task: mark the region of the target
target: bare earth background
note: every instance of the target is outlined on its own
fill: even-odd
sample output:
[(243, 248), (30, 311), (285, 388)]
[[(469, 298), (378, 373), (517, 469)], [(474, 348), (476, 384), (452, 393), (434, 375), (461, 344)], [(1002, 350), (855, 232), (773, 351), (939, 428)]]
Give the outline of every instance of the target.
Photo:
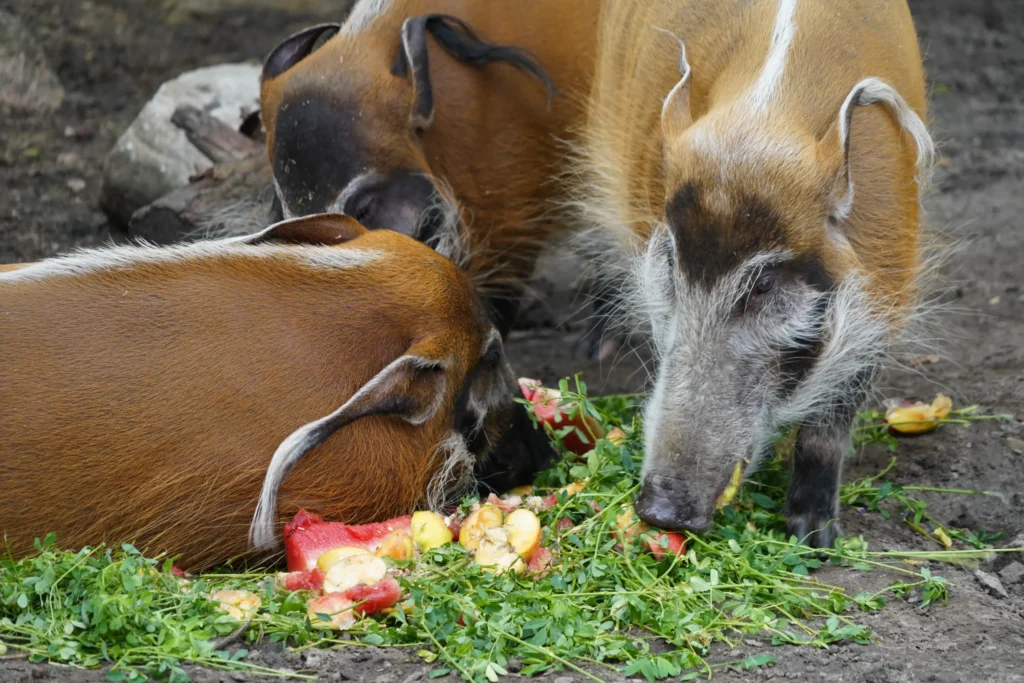
[[(1024, 532), (1024, 296), (1021, 273), (1024, 262), (1024, 11), (1019, 0), (911, 0), (931, 78), (933, 128), (943, 148), (938, 189), (928, 201), (931, 222), (963, 243), (946, 272), (952, 290), (942, 301), (953, 311), (938, 319), (933, 350), (940, 362), (886, 375), (875, 399), (892, 396), (930, 399), (938, 389), (950, 394), (958, 405), (977, 403), (986, 411), (1012, 414), (1012, 421), (946, 429), (902, 443), (893, 477), (899, 483), (1001, 491), (1006, 502), (991, 497), (931, 496), (928, 509), (950, 526), (1006, 532), (1001, 546)], [(322, 11), (241, 9), (247, 3), (191, 3), (203, 12), (183, 13), (170, 25), (155, 0), (0, 0), (0, 8), (16, 15), (33, 31), (68, 94), (55, 115), (0, 119), (0, 263), (40, 259), (68, 249), (124, 238), (110, 228), (97, 206), (102, 158), (158, 85), (184, 70), (224, 62), (261, 58), (283, 35), (324, 18)], [(724, 681), (786, 679), (894, 683), (906, 681), (1024, 681), (1024, 582), (1007, 586), (1010, 598), (995, 598), (980, 587), (970, 571), (943, 567), (935, 570), (955, 583), (948, 605), (924, 609), (898, 600), (877, 614), (856, 615), (878, 635), (878, 644), (838, 646), (825, 650), (774, 648), (750, 639), (717, 650), (712, 660), (724, 661), (767, 650), (777, 657), (777, 665), (752, 672), (725, 671)], [(636, 391), (647, 378), (633, 357), (589, 366), (573, 358), (571, 348), (579, 333), (573, 324), (515, 333), (509, 349), (517, 372), (551, 381), (582, 369), (594, 392)], [(428, 668), (409, 654), (365, 649), (292, 655), (268, 648), (250, 655), (263, 664), (320, 673), (322, 680), (425, 681)], [(875, 549), (922, 548), (921, 539), (899, 523), (845, 509), (843, 522), (848, 533), (862, 534)], [(0, 662), (0, 681), (104, 681), (104, 672), (84, 672), (22, 662)], [(855, 590), (883, 587), (893, 577), (828, 568), (817, 575)], [(889, 459), (883, 448), (868, 448), (849, 465), (847, 479), (877, 472)], [(547, 298), (538, 318), (559, 322), (573, 297), (565, 292)], [(194, 681), (249, 680), (247, 675), (195, 670)], [(566, 683), (580, 679), (565, 672), (547, 675), (544, 680)], [(983, 568), (994, 574), (1012, 560), (1005, 555)], [(316, 7), (316, 2), (301, 2), (292, 7)]]

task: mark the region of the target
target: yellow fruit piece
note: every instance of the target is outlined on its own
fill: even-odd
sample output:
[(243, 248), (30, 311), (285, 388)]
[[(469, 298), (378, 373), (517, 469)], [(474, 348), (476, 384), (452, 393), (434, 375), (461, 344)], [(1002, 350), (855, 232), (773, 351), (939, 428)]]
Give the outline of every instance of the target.
[(258, 595), (249, 591), (226, 589), (209, 594), (209, 600), (218, 603), (217, 609), (237, 620), (249, 619), (253, 617), (261, 605), (261, 601)]
[(630, 529), (636, 522), (634, 510), (631, 504), (625, 503), (622, 510), (616, 517), (616, 526), (618, 530), (624, 532)]
[(735, 497), (742, 482), (744, 461), (740, 460), (736, 465), (728, 484), (716, 500), (715, 505), (715, 509), (721, 509), (732, 501)]
[(505, 521), (504, 528), (507, 532), (508, 542), (512, 549), (528, 563), (533, 555), (540, 546), (542, 536), (540, 521), (532, 511), (521, 508), (510, 513)]
[(411, 534), (404, 530), (396, 530), (383, 539), (375, 554), (379, 557), (390, 557), (396, 560), (407, 560), (413, 558), (413, 540)]
[(342, 559), (331, 567), (324, 578), (323, 588), (325, 593), (343, 592), (359, 584), (372, 585), (386, 577), (387, 566), (382, 559), (372, 554), (364, 552), (363, 554), (353, 555)]
[(931, 404), (917, 403), (913, 405), (890, 408), (886, 413), (885, 418), (891, 430), (904, 434), (919, 434), (929, 432), (937, 426), (938, 421), (947, 417), (952, 407), (951, 398), (939, 393), (936, 398)]
[(627, 436), (623, 430), (617, 427), (612, 429), (606, 434), (605, 438), (613, 444), (613, 445), (620, 446), (626, 442)]
[(568, 496), (571, 496), (580, 493), (584, 488), (587, 482), (585, 481), (577, 481), (565, 486), (560, 489), (555, 493), (564, 493)]
[(510, 570), (520, 573), (526, 569), (526, 563), (523, 559), (512, 547), (509, 543), (507, 528), (503, 527), (487, 529), (479, 542), (475, 555), (475, 560), (480, 566), (489, 571), (495, 571), (499, 573)]
[(421, 552), (425, 552), (443, 545), (452, 541), (453, 535), (441, 516), (431, 511), (418, 511), (413, 514), (411, 521), (412, 538), (417, 549)]
[(533, 485), (525, 485), (523, 486), (516, 487), (508, 491), (508, 495), (516, 495), (521, 497), (525, 497), (531, 495), (533, 491)]
[(372, 554), (363, 547), (349, 546), (334, 548), (323, 553), (317, 558), (317, 565), (319, 569), (325, 573), (329, 571), (331, 567), (343, 559), (351, 556), (363, 554)]
[(933, 531), (933, 533), (939, 541), (946, 549), (950, 549), (953, 544), (951, 539), (943, 528), (939, 527)]
[(468, 516), (461, 527), (459, 538), (459, 543), (468, 551), (472, 552), (476, 550), (480, 541), (487, 529), (501, 527), (504, 522), (504, 516), (501, 509), (493, 505), (485, 504)]

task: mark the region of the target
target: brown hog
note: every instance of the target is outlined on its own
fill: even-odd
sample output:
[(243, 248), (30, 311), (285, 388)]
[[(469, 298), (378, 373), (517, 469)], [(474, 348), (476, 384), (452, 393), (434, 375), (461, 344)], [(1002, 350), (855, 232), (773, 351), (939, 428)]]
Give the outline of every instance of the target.
[(408, 513), (421, 504), (437, 505), (464, 488), (476, 463), (497, 457), (520, 463), (547, 449), (513, 399), (514, 384), (500, 341), (466, 277), (450, 262), (409, 238), (390, 231), (368, 232), (351, 218), (334, 215), (286, 221), (253, 236), (159, 248), (133, 245), (78, 253), (0, 272), (0, 346), (4, 353), (0, 392), (0, 532), (15, 555), (30, 551), (33, 538), (55, 531), (62, 547), (131, 540), (147, 553), (181, 554), (181, 566), (196, 570), (247, 555), (262, 556), (277, 543), (275, 530), (302, 506), (331, 518), (356, 524)]
[(582, 119), (584, 97), (590, 85), (600, 2), (596, 0), (496, 2), (477, 0), (358, 0), (342, 23), (314, 26), (285, 40), (268, 57), (263, 70), (261, 108), (277, 196), (284, 217), (335, 211), (353, 216), (370, 228), (388, 227), (413, 236), (467, 267), (475, 284), (494, 306), (495, 319), (504, 333), (517, 307), (516, 291), (532, 273), (540, 249), (568, 225), (560, 216), (561, 190), (555, 179), (565, 171), (565, 141)]

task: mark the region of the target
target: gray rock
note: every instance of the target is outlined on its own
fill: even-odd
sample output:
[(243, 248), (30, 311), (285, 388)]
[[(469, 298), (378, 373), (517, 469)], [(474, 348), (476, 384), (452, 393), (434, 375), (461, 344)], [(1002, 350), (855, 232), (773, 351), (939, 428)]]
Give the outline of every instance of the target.
[(1006, 443), (1012, 452), (1018, 455), (1024, 455), (1024, 440), (1014, 437), (1007, 437)]
[(58, 78), (48, 65), (44, 53), (29, 31), (20, 20), (8, 12), (0, 11), (0, 113), (17, 113), (40, 114), (51, 113), (60, 107), (64, 96), (64, 90)]
[(1009, 598), (1008, 592), (996, 576), (980, 570), (975, 570), (974, 575), (979, 584), (988, 592), (995, 597), (1004, 598)]
[(233, 128), (238, 128), (246, 114), (258, 108), (260, 67), (254, 64), (224, 64), (187, 72), (163, 84), (118, 141), (104, 162), (103, 185), (101, 191), (101, 205), (113, 221), (124, 226), (136, 210), (188, 184), (190, 178), (213, 166), (212, 161), (189, 142), (184, 132), (171, 122), (171, 116), (178, 107), (188, 105), (204, 110)]
[(1007, 547), (1012, 548), (1024, 548), (1024, 531), (1016, 536), (1014, 540), (1007, 544)]
[(1024, 583), (1024, 565), (1015, 561), (1006, 566), (999, 572), (999, 576), (1004, 583), (1011, 584)]

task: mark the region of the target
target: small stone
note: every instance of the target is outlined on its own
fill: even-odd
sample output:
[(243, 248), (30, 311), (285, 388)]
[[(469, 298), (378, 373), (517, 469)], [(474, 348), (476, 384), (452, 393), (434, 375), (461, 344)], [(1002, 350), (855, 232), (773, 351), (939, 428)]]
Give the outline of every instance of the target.
[(1007, 584), (1024, 583), (1024, 565), (1015, 561), (1003, 568), (999, 573), (1000, 578)]
[(9, 111), (31, 114), (44, 114), (51, 113), (59, 108), (64, 98), (64, 90), (55, 74), (48, 65), (44, 54), (38, 42), (20, 20), (8, 12), (0, 11), (0, 112), (5, 113)]
[(323, 660), (323, 656), (321, 653), (311, 649), (304, 654), (305, 665), (314, 669), (318, 669), (321, 665)]
[(1006, 443), (1012, 452), (1018, 455), (1024, 455), (1024, 440), (1014, 437), (1007, 437)]
[(1008, 598), (1009, 595), (1005, 588), (997, 577), (980, 570), (975, 570), (974, 575), (979, 584), (988, 592), (995, 597), (1004, 598)]
[(570, 676), (559, 676), (554, 679), (553, 683), (574, 683), (574, 679)]
[(1024, 548), (1024, 531), (1015, 537), (1015, 539), (1008, 544), (1007, 547), (1012, 548)]
[(82, 192), (86, 187), (86, 183), (84, 179), (78, 178), (70, 178), (66, 183), (69, 189), (76, 194)]
[(70, 167), (76, 167), (80, 165), (82, 160), (80, 156), (72, 152), (65, 152), (67, 153), (62, 153), (57, 156), (56, 161), (59, 166)]

